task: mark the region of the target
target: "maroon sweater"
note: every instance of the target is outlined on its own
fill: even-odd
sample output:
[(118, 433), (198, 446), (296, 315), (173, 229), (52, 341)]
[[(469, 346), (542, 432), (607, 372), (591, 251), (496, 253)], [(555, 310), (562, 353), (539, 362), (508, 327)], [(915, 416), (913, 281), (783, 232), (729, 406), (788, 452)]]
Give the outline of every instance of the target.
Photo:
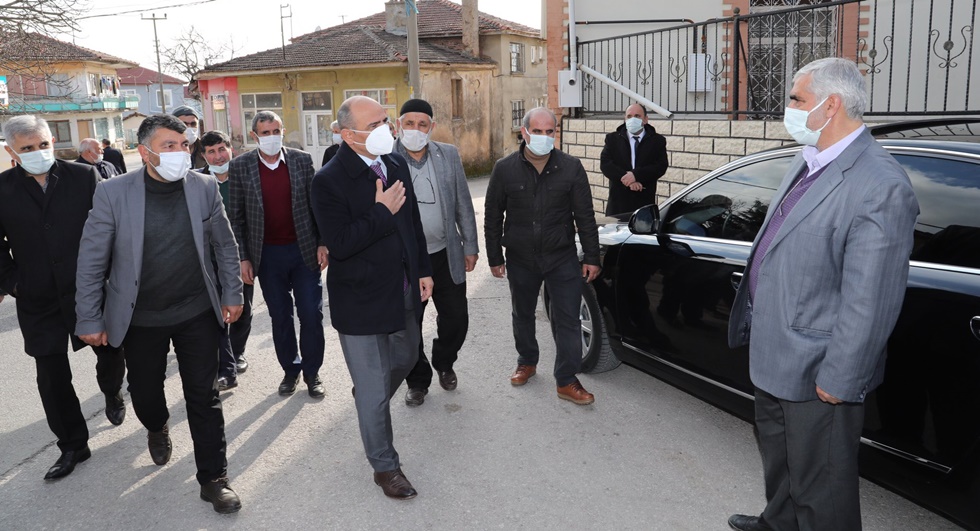
[(264, 213), (264, 243), (271, 245), (284, 245), (296, 242), (297, 238), (292, 209), (289, 171), (285, 162), (281, 162), (275, 170), (271, 170), (259, 160), (259, 167)]

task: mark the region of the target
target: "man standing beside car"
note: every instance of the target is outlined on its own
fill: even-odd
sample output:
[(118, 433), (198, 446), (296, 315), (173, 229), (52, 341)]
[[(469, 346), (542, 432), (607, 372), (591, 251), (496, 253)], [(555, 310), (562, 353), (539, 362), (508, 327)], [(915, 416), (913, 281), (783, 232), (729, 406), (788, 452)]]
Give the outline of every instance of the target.
[(625, 123), (615, 131), (606, 135), (605, 144), (600, 156), (600, 169), (609, 181), (609, 197), (606, 209), (607, 215), (634, 211), (643, 206), (656, 203), (656, 184), (658, 179), (666, 173), (668, 163), (665, 137), (657, 133), (654, 127), (648, 123), (647, 111), (641, 104), (632, 104), (625, 111)]
[(755, 241), (732, 310), (728, 342), (733, 348), (749, 343), (751, 380), (755, 386), (755, 414), (768, 503), (760, 516), (732, 515), (728, 524), (736, 530), (861, 529), (857, 458), (864, 419), (864, 398), (883, 381), (886, 342), (898, 317), (904, 296), (918, 206), (908, 176), (893, 157), (875, 142), (861, 120), (868, 101), (864, 79), (853, 61), (831, 57), (812, 62), (797, 71), (783, 122), (791, 136), (804, 146), (773, 198), (766, 219)]
[[(492, 171), (485, 200), (485, 230), (487, 254), (492, 274), (498, 278), (508, 277), (512, 299), (512, 319), (519, 364), (511, 377), (511, 385), (522, 386), (536, 373), (539, 351), (535, 335), (535, 310), (542, 281), (551, 296), (551, 323), (557, 350), (554, 371), (558, 397), (582, 405), (594, 403), (594, 395), (586, 391), (575, 375), (581, 370), (582, 353), (579, 311), (584, 283), (595, 279), (600, 272), (598, 235), (589, 183), (581, 161), (553, 148), (558, 119), (549, 109), (538, 107), (528, 111), (523, 120), (522, 135), (523, 141), (517, 151), (497, 161)], [(584, 261), (580, 265), (575, 242), (576, 227), (584, 255)], [(506, 264), (502, 247), (507, 247)]]

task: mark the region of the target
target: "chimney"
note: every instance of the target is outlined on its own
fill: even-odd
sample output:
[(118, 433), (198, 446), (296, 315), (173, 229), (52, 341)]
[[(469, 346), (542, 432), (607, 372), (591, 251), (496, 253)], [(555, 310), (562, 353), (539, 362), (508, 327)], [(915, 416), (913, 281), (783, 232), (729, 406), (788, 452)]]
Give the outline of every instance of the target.
[(407, 14), (405, 0), (390, 0), (385, 4), (386, 26), (385, 31), (391, 34), (403, 36), (407, 35)]
[(471, 56), (480, 58), (479, 29), (478, 0), (462, 0), (462, 41), (464, 51)]

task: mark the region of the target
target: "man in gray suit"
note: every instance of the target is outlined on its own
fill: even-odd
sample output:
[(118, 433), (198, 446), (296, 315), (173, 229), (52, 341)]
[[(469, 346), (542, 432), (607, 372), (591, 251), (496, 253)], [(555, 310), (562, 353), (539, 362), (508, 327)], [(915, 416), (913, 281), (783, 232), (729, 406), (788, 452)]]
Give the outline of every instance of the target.
[[(431, 105), (423, 99), (410, 99), (403, 104), (398, 121), (400, 132), (395, 151), (405, 158), (412, 178), (432, 269), (434, 285), (431, 298), (437, 308), (437, 337), (433, 338), (431, 368), (424, 352), (424, 342), (420, 340), (418, 361), (406, 380), (408, 388), (405, 399), (408, 406), (421, 406), (432, 380), (433, 367), (437, 373), (440, 385), (445, 390), (456, 390), (457, 377), (453, 367), (468, 331), (468, 313), (466, 293), (466, 273), (473, 271), (479, 252), (474, 209), (461, 159), (455, 146), (429, 140), (436, 125)], [(427, 301), (421, 306), (424, 313)], [(419, 318), (421, 328), (422, 314)]]
[[(162, 466), (170, 460), (172, 448), (164, 384), (171, 340), (177, 357), (195, 455), (201, 498), (211, 503), (218, 513), (237, 512), (242, 504), (228, 482), (223, 415), (216, 384), (219, 330), (238, 319), (243, 303), (237, 245), (225, 214), (217, 183), (212, 178), (190, 171), (190, 159), (184, 124), (173, 116), (160, 114), (146, 118), (138, 129), (138, 148), (145, 165), (139, 169), (99, 184), (82, 235), (76, 275), (76, 334), (89, 345), (125, 346), (129, 385), (134, 411), (148, 431), (148, 450), (154, 463)], [(217, 269), (212, 266), (212, 251)]]
[(857, 461), (864, 416), (864, 399), (883, 379), (886, 342), (899, 315), (905, 291), (918, 206), (909, 179), (896, 160), (875, 142), (861, 120), (868, 101), (863, 78), (854, 62), (834, 57), (811, 62), (796, 73), (784, 122), (789, 133), (804, 146), (772, 200), (762, 228), (753, 245), (745, 274), (733, 304), (728, 341), (733, 348), (749, 343), (751, 380), (755, 386), (756, 423), (765, 476), (767, 504), (760, 516), (732, 515), (728, 524), (737, 530), (855, 530), (861, 528)]

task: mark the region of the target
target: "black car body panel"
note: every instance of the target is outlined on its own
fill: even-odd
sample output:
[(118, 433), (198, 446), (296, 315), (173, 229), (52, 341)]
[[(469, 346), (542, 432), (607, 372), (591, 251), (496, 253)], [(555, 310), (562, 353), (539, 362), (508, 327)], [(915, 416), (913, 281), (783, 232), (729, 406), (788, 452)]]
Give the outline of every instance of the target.
[[(907, 292), (900, 318), (891, 337), (884, 384), (868, 396), (861, 459), (861, 474), (971, 529), (980, 527), (980, 316), (980, 143), (902, 138), (878, 140), (898, 159), (910, 176), (920, 203)], [(713, 172), (668, 199), (659, 207), (659, 227), (655, 234), (632, 234), (625, 223), (626, 215), (600, 229), (603, 274), (593, 285), (608, 341), (617, 357), (751, 422), (753, 386), (748, 373), (748, 347), (730, 349), (727, 345), (728, 320), (733, 299), (753, 241), (764, 219), (770, 199), (799, 148), (795, 145), (744, 157)], [(892, 127), (888, 134), (902, 136), (901, 128)], [(953, 130), (959, 139), (965, 134), (961, 128)]]

